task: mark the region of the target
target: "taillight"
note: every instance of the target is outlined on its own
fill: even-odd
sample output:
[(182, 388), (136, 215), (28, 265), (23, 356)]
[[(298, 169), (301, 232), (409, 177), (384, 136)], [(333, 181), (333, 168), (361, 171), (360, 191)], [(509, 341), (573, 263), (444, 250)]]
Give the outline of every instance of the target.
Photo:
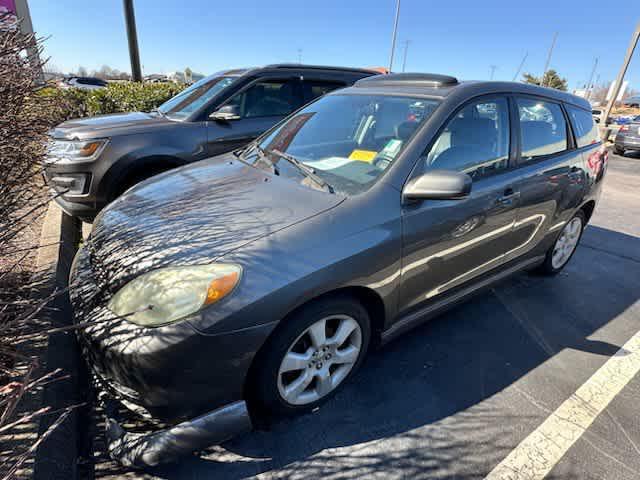
[(622, 125), (619, 130), (620, 132), (624, 132), (629, 130), (629, 125)]

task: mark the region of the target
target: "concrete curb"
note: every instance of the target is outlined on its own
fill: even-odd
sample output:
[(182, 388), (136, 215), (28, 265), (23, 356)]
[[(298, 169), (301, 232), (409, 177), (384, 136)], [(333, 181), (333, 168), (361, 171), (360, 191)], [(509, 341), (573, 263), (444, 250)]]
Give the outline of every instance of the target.
[[(53, 200), (49, 205), (42, 229), (40, 243), (41, 247), (37, 259), (37, 269), (47, 276), (41, 294), (44, 298), (56, 291), (63, 291), (67, 286), (69, 270), (80, 240), (80, 221), (64, 214)], [(53, 411), (86, 401), (87, 387), (87, 378), (74, 331), (53, 334), (49, 336), (44, 360), (46, 373), (59, 368), (70, 378), (46, 385), (42, 393), (42, 405), (50, 406)], [(33, 476), (35, 480), (66, 479), (73, 480), (79, 477), (78, 470), (78, 458), (83, 450), (82, 421), (83, 412), (76, 408), (69, 416), (39, 447), (36, 452)], [(55, 296), (48, 306), (48, 317), (52, 328), (69, 325), (72, 321), (67, 292)], [(43, 434), (56, 419), (56, 414), (41, 416), (39, 427), (39, 435)]]

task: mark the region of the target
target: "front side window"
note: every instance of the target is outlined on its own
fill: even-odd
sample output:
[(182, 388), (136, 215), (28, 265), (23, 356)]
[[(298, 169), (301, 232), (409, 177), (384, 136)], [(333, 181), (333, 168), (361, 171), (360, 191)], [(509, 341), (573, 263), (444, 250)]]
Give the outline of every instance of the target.
[(567, 137), (567, 127), (561, 107), (555, 103), (532, 99), (518, 98), (517, 103), (520, 121), (521, 139), (521, 159), (525, 162), (541, 157), (561, 152), (568, 148)]
[(182, 120), (206, 105), (214, 96), (233, 83), (236, 77), (207, 77), (195, 83), (161, 105), (157, 110), (169, 118), (177, 120)]
[(587, 111), (568, 105), (566, 106), (573, 125), (578, 148), (598, 142), (599, 138), (596, 125), (595, 125), (592, 114)]
[(504, 98), (497, 98), (475, 102), (461, 109), (448, 123), (438, 137), (426, 157), (424, 170), (437, 169), (454, 170), (468, 173), (472, 178), (477, 179), (489, 176), (502, 171), (508, 168), (510, 134), (508, 101)]
[(300, 106), (296, 92), (296, 86), (294, 81), (290, 80), (263, 80), (255, 83), (230, 99), (225, 105), (233, 105), (241, 118), (250, 118), (276, 116), (286, 116)]
[[(315, 174), (331, 185), (335, 191), (350, 195), (358, 194), (369, 188), (397, 158), (419, 126), (432, 114), (440, 102), (430, 99), (389, 96), (385, 95), (333, 94), (324, 97), (303, 109), (260, 141), (258, 146), (268, 155), (269, 161), (277, 167), (278, 171), (285, 175), (295, 171), (290, 164), (275, 153), (269, 156), (269, 152), (284, 152), (312, 168)], [(246, 160), (253, 160), (257, 167), (262, 161), (253, 149), (246, 156)]]

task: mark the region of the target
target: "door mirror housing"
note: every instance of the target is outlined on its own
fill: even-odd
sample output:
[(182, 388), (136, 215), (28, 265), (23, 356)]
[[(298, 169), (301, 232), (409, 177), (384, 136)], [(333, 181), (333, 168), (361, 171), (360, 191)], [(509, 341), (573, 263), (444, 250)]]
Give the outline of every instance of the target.
[(221, 107), (217, 110), (210, 114), (209, 118), (215, 121), (226, 122), (235, 120), (239, 120), (241, 118), (238, 107), (235, 105), (226, 105)]
[(450, 170), (433, 170), (416, 177), (409, 181), (405, 186), (402, 193), (403, 199), (410, 200), (416, 200), (435, 199), (444, 200), (459, 199), (467, 197), (471, 191), (472, 187), (472, 178), (466, 173)]

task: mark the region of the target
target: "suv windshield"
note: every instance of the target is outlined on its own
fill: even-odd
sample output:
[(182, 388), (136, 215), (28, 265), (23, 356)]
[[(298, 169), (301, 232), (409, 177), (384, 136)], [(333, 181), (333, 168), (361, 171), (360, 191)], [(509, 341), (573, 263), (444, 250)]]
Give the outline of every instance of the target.
[(231, 84), (237, 77), (210, 76), (195, 83), (164, 103), (157, 110), (169, 118), (178, 120), (182, 120), (203, 106), (218, 93)]
[[(417, 129), (431, 114), (439, 104), (437, 100), (381, 95), (337, 94), (324, 97), (303, 109), (261, 140), (258, 145), (278, 171), (287, 171), (286, 162), (278, 152), (284, 152), (312, 169), (315, 174), (332, 186), (335, 191), (350, 195), (354, 195), (367, 190), (394, 161)], [(244, 160), (253, 161), (257, 167), (262, 161), (262, 155), (248, 156)]]

